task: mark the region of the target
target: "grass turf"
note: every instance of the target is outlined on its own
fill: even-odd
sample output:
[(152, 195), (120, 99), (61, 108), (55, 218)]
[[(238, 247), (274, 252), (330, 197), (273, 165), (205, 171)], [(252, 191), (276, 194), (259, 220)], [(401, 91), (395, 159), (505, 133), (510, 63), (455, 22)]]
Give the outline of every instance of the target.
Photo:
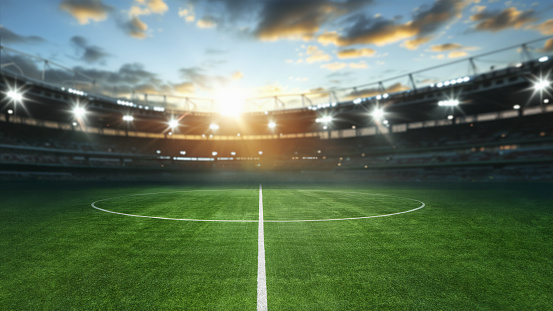
[[(549, 184), (390, 184), (386, 185), (327, 186), (313, 185), (263, 185), (265, 220), (339, 218), (356, 217), (398, 212), (418, 207), (419, 203), (396, 197), (412, 198), (425, 202), (427, 207), (411, 213), (388, 217), (326, 222), (265, 223), (265, 238), (268, 300), (269, 310), (457, 309), (546, 309), (553, 305), (553, 207)], [(257, 223), (223, 223), (189, 222), (138, 218), (104, 213), (90, 207), (90, 203), (107, 198), (116, 198), (97, 203), (99, 207), (120, 212), (163, 217), (214, 219), (258, 219), (258, 185), (197, 187), (187, 186), (117, 186), (90, 184), (11, 183), (2, 185), (0, 212), (0, 309), (195, 309), (254, 310), (256, 303), (257, 244)], [(180, 191), (220, 189), (225, 191), (175, 192)]]

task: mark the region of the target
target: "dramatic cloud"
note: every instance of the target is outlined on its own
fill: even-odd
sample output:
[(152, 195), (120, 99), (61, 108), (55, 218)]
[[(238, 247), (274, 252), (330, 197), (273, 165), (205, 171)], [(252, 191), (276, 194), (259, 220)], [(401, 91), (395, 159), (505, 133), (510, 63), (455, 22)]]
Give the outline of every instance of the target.
[(168, 7), (163, 0), (135, 0), (134, 4), (128, 12), (129, 19), (127, 21), (120, 23), (121, 27), (132, 37), (138, 39), (143, 39), (148, 36), (147, 32), (148, 26), (144, 21), (140, 19), (140, 16), (147, 16), (152, 14), (156, 14), (163, 15), (168, 9)]
[(8, 29), (4, 27), (0, 26), (0, 34), (4, 43), (12, 44), (25, 43), (30, 44), (34, 44), (46, 42), (46, 40), (41, 37), (37, 36), (25, 36), (17, 34)]
[(374, 55), (375, 54), (375, 50), (368, 48), (362, 48), (358, 49), (348, 49), (342, 50), (337, 53), (338, 58), (343, 59), (351, 58), (370, 57)]
[(553, 52), (553, 39), (550, 39), (545, 42), (543, 49), (540, 50), (543, 52)]
[(335, 2), (327, 0), (280, 1), (278, 0), (271, 0), (265, 2), (260, 14), (261, 18), (254, 32), (255, 36), (261, 40), (272, 41), (282, 39), (302, 39), (307, 40), (313, 38), (320, 29), (323, 24), (338, 17), (348, 13), (352, 10), (371, 3), (373, 1), (362, 1), (358, 0), (341, 2)]
[(328, 61), (331, 59), (331, 56), (326, 53), (318, 48), (317, 46), (308, 46), (307, 49), (306, 54), (309, 56), (306, 58), (306, 62), (311, 63), (317, 62)]
[[(446, 44), (432, 45), (428, 51), (435, 52), (445, 52), (449, 51), (447, 58), (451, 59), (456, 58), (468, 56), (467, 51), (477, 50), (477, 47), (469, 46), (464, 46), (460, 44), (456, 43), (444, 43)], [(446, 55), (442, 54), (438, 54), (440, 55), (430, 56), (435, 59), (445, 59)]]
[(111, 55), (105, 52), (104, 52), (102, 48), (93, 45), (89, 45), (86, 39), (80, 36), (75, 36), (71, 38), (70, 42), (74, 45), (76, 49), (80, 59), (88, 63), (102, 62), (106, 58)]
[(495, 11), (483, 10), (471, 16), (470, 20), (478, 23), (474, 26), (474, 30), (496, 32), (511, 28), (517, 29), (528, 23), (536, 21), (534, 10), (520, 11), (513, 7), (504, 9), (503, 11)]
[(431, 40), (433, 38), (429, 37), (419, 37), (421, 38), (416, 38), (411, 40), (407, 40), (402, 43), (402, 46), (410, 50), (417, 50), (420, 45), (425, 43)]
[(431, 51), (436, 52), (440, 52), (454, 50), (459, 50), (463, 48), (463, 46), (459, 44), (455, 43), (444, 43), (446, 44), (436, 45), (432, 45), (430, 48)]
[(531, 28), (539, 31), (544, 35), (553, 35), (553, 19), (550, 19), (536, 26), (531, 27)]
[(357, 44), (372, 44), (381, 46), (407, 39), (411, 40), (404, 45), (408, 48), (416, 49), (419, 45), (428, 41), (433, 33), (445, 24), (460, 16), (461, 11), (468, 3), (462, 0), (437, 0), (430, 8), (419, 8), (411, 21), (404, 23), (400, 23), (396, 20), (390, 20), (378, 15), (374, 17), (368, 17), (364, 15), (358, 15), (350, 19), (352, 25), (341, 34), (334, 32), (328, 32), (321, 35), (317, 38), (321, 43), (326, 44), (330, 43), (340, 46), (347, 46)]
[(59, 8), (67, 12), (73, 16), (81, 25), (88, 24), (92, 20), (97, 22), (105, 20), (110, 12), (112, 11), (112, 7), (106, 5), (102, 3), (102, 0), (64, 0), (60, 3)]
[(226, 85), (231, 79), (220, 76), (214, 76), (208, 75), (204, 69), (200, 67), (190, 67), (188, 68), (181, 68), (179, 71), (182, 77), (187, 80), (193, 83), (194, 85), (199, 87), (203, 90), (211, 90), (216, 87)]
[[(193, 90), (193, 86), (186, 89), (185, 83), (172, 85), (174, 84), (163, 82), (156, 74), (145, 69), (143, 65), (139, 63), (128, 63), (123, 65), (117, 70), (111, 71), (80, 67), (81, 66), (74, 67), (69, 70), (57, 67), (53, 64), (47, 67), (44, 73), (45, 82), (60, 85), (72, 85), (71, 81), (90, 82), (88, 83), (79, 83), (79, 88), (86, 91), (113, 96), (117, 92), (117, 96), (129, 96), (134, 92), (138, 93), (161, 94), (170, 94), (174, 91)], [(13, 71), (31, 78), (42, 79), (43, 69), (43, 63), (34, 59), (18, 55), (14, 55), (9, 59), (17, 66), (6, 66), (2, 70)]]
[(147, 37), (147, 33), (146, 32), (148, 28), (148, 26), (136, 16), (132, 16), (129, 20), (121, 24), (121, 27), (132, 37), (138, 39), (143, 39)]

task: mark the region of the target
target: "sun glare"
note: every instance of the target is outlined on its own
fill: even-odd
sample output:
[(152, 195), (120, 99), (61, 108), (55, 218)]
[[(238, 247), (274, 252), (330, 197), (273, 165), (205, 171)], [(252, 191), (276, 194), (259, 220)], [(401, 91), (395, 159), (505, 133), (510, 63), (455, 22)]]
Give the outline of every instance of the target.
[(243, 111), (245, 105), (246, 99), (245, 95), (240, 89), (232, 88), (227, 88), (218, 93), (215, 98), (217, 107), (220, 113), (225, 116), (239, 116)]

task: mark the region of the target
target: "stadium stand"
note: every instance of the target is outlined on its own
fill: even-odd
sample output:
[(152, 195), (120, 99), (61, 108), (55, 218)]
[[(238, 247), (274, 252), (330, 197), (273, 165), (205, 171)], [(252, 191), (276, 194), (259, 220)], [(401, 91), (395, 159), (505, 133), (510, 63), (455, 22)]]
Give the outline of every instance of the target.
[[(270, 173), (284, 180), (292, 178), (318, 179), (322, 176), (340, 176), (349, 180), (426, 181), (553, 180), (553, 106), (549, 105), (550, 90), (536, 96), (530, 77), (552, 70), (553, 61), (533, 61), (515, 66), (424, 88), (340, 102), (330, 105), (244, 114), (239, 121), (225, 118), (213, 113), (159, 109), (148, 109), (112, 98), (98, 97), (41, 83), (9, 72), (1, 72), (2, 108), (0, 112), (0, 179), (132, 179), (197, 179), (207, 176), (256, 178)], [(461, 95), (454, 107), (440, 107), (444, 93)], [(19, 86), (25, 96), (18, 105), (9, 95), (14, 86)], [(86, 102), (86, 117), (74, 115), (75, 103)], [(370, 117), (369, 112), (380, 106), (387, 110), (382, 118)], [(169, 127), (168, 120), (177, 116), (178, 124)], [(270, 119), (277, 123), (278, 129), (266, 127)], [(123, 121), (122, 116), (134, 116), (131, 120)], [(320, 121), (326, 116), (331, 116), (326, 123)], [(217, 128), (210, 127), (217, 122)]]

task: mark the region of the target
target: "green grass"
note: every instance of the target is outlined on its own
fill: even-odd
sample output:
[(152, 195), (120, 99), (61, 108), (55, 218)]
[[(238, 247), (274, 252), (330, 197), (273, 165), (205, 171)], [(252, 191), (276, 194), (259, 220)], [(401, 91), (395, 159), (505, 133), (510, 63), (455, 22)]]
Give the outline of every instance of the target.
[[(409, 213), (388, 217), (322, 222), (265, 222), (265, 238), (268, 302), (269, 310), (357, 310), (380, 309), (438, 310), (460, 309), (507, 310), (549, 309), (553, 304), (553, 198), (550, 184), (373, 184), (349, 186), (307, 185), (263, 185), (264, 216), (265, 220), (287, 220), (361, 217), (400, 212), (418, 207), (420, 203), (403, 198), (411, 198), (426, 202), (425, 208)], [(258, 218), (258, 184), (234, 186), (146, 185), (53, 184), (29, 183), (0, 184), (0, 309), (119, 309), (256, 310), (257, 248), (257, 222), (193, 222), (130, 217), (102, 212), (89, 206), (94, 201), (111, 198), (97, 203), (100, 208), (130, 214), (177, 218), (254, 220)]]

